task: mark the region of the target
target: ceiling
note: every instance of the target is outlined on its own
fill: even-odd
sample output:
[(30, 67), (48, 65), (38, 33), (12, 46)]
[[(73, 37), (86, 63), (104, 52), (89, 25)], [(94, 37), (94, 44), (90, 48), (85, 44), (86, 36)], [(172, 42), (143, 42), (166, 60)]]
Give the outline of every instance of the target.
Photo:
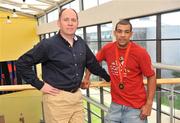
[(13, 10), (14, 8), (17, 13), (18, 13), (30, 15), (35, 16), (33, 15), (39, 16), (45, 13), (62, 4), (64, 4), (70, 1), (73, 1), (71, 0), (0, 0), (0, 10), (14, 11)]

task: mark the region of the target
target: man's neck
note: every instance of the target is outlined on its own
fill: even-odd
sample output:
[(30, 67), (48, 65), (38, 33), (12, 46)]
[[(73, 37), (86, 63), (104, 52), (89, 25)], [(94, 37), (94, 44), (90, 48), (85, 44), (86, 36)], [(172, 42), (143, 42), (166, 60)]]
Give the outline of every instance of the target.
[(61, 36), (67, 41), (68, 41), (68, 42), (72, 47), (73, 45), (74, 39), (73, 41), (74, 35), (66, 35), (60, 32)]
[(119, 43), (117, 43), (117, 47), (120, 49), (126, 49), (128, 47), (128, 43), (127, 45), (119, 45)]

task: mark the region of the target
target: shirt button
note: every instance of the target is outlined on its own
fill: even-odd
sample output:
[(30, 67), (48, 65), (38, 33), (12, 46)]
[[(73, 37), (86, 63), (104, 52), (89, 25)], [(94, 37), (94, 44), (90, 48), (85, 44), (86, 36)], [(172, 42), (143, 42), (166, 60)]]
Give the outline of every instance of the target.
[(77, 64), (73, 64), (76, 66), (77, 66)]
[(76, 74), (77, 77), (79, 74)]
[(75, 54), (72, 55), (75, 57)]

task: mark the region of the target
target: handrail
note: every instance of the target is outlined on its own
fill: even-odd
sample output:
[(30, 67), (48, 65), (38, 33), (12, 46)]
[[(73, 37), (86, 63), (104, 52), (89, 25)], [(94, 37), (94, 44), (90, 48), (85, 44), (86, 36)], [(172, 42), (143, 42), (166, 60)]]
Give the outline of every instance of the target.
[(106, 112), (108, 112), (108, 107), (102, 104), (101, 104), (98, 102), (94, 100), (93, 99), (83, 95), (83, 99), (84, 99), (88, 102), (92, 104)]
[[(4, 85), (0, 86), (0, 91), (15, 91), (26, 90), (30, 90), (35, 89), (34, 87), (29, 84), (26, 84), (22, 85)], [(157, 83), (158, 85), (161, 84), (180, 84), (180, 78), (165, 78), (163, 79), (157, 79)], [(90, 87), (108, 87), (110, 86), (110, 82), (100, 81), (95, 81), (91, 82), (91, 83)], [(144, 80), (144, 83), (147, 84), (147, 80)]]
[(162, 69), (171, 70), (176, 71), (180, 71), (180, 66), (169, 65), (160, 63), (153, 63), (153, 65), (155, 68)]

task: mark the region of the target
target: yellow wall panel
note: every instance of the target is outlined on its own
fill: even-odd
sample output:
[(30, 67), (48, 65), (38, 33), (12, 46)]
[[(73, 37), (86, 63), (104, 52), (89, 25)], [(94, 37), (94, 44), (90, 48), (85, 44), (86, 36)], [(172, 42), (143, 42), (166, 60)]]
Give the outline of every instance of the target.
[(6, 19), (7, 15), (11, 16), (11, 13), (4, 12), (0, 11), (0, 15), (2, 16), (0, 19), (0, 61), (6, 61), (15, 60), (21, 55), (34, 46), (39, 40), (38, 36), (36, 33), (36, 29), (37, 23), (36, 19), (28, 17), (22, 16), (17, 17), (19, 18), (11, 18), (9, 19), (13, 22), (10, 24), (8, 24), (5, 22), (7, 18)]

